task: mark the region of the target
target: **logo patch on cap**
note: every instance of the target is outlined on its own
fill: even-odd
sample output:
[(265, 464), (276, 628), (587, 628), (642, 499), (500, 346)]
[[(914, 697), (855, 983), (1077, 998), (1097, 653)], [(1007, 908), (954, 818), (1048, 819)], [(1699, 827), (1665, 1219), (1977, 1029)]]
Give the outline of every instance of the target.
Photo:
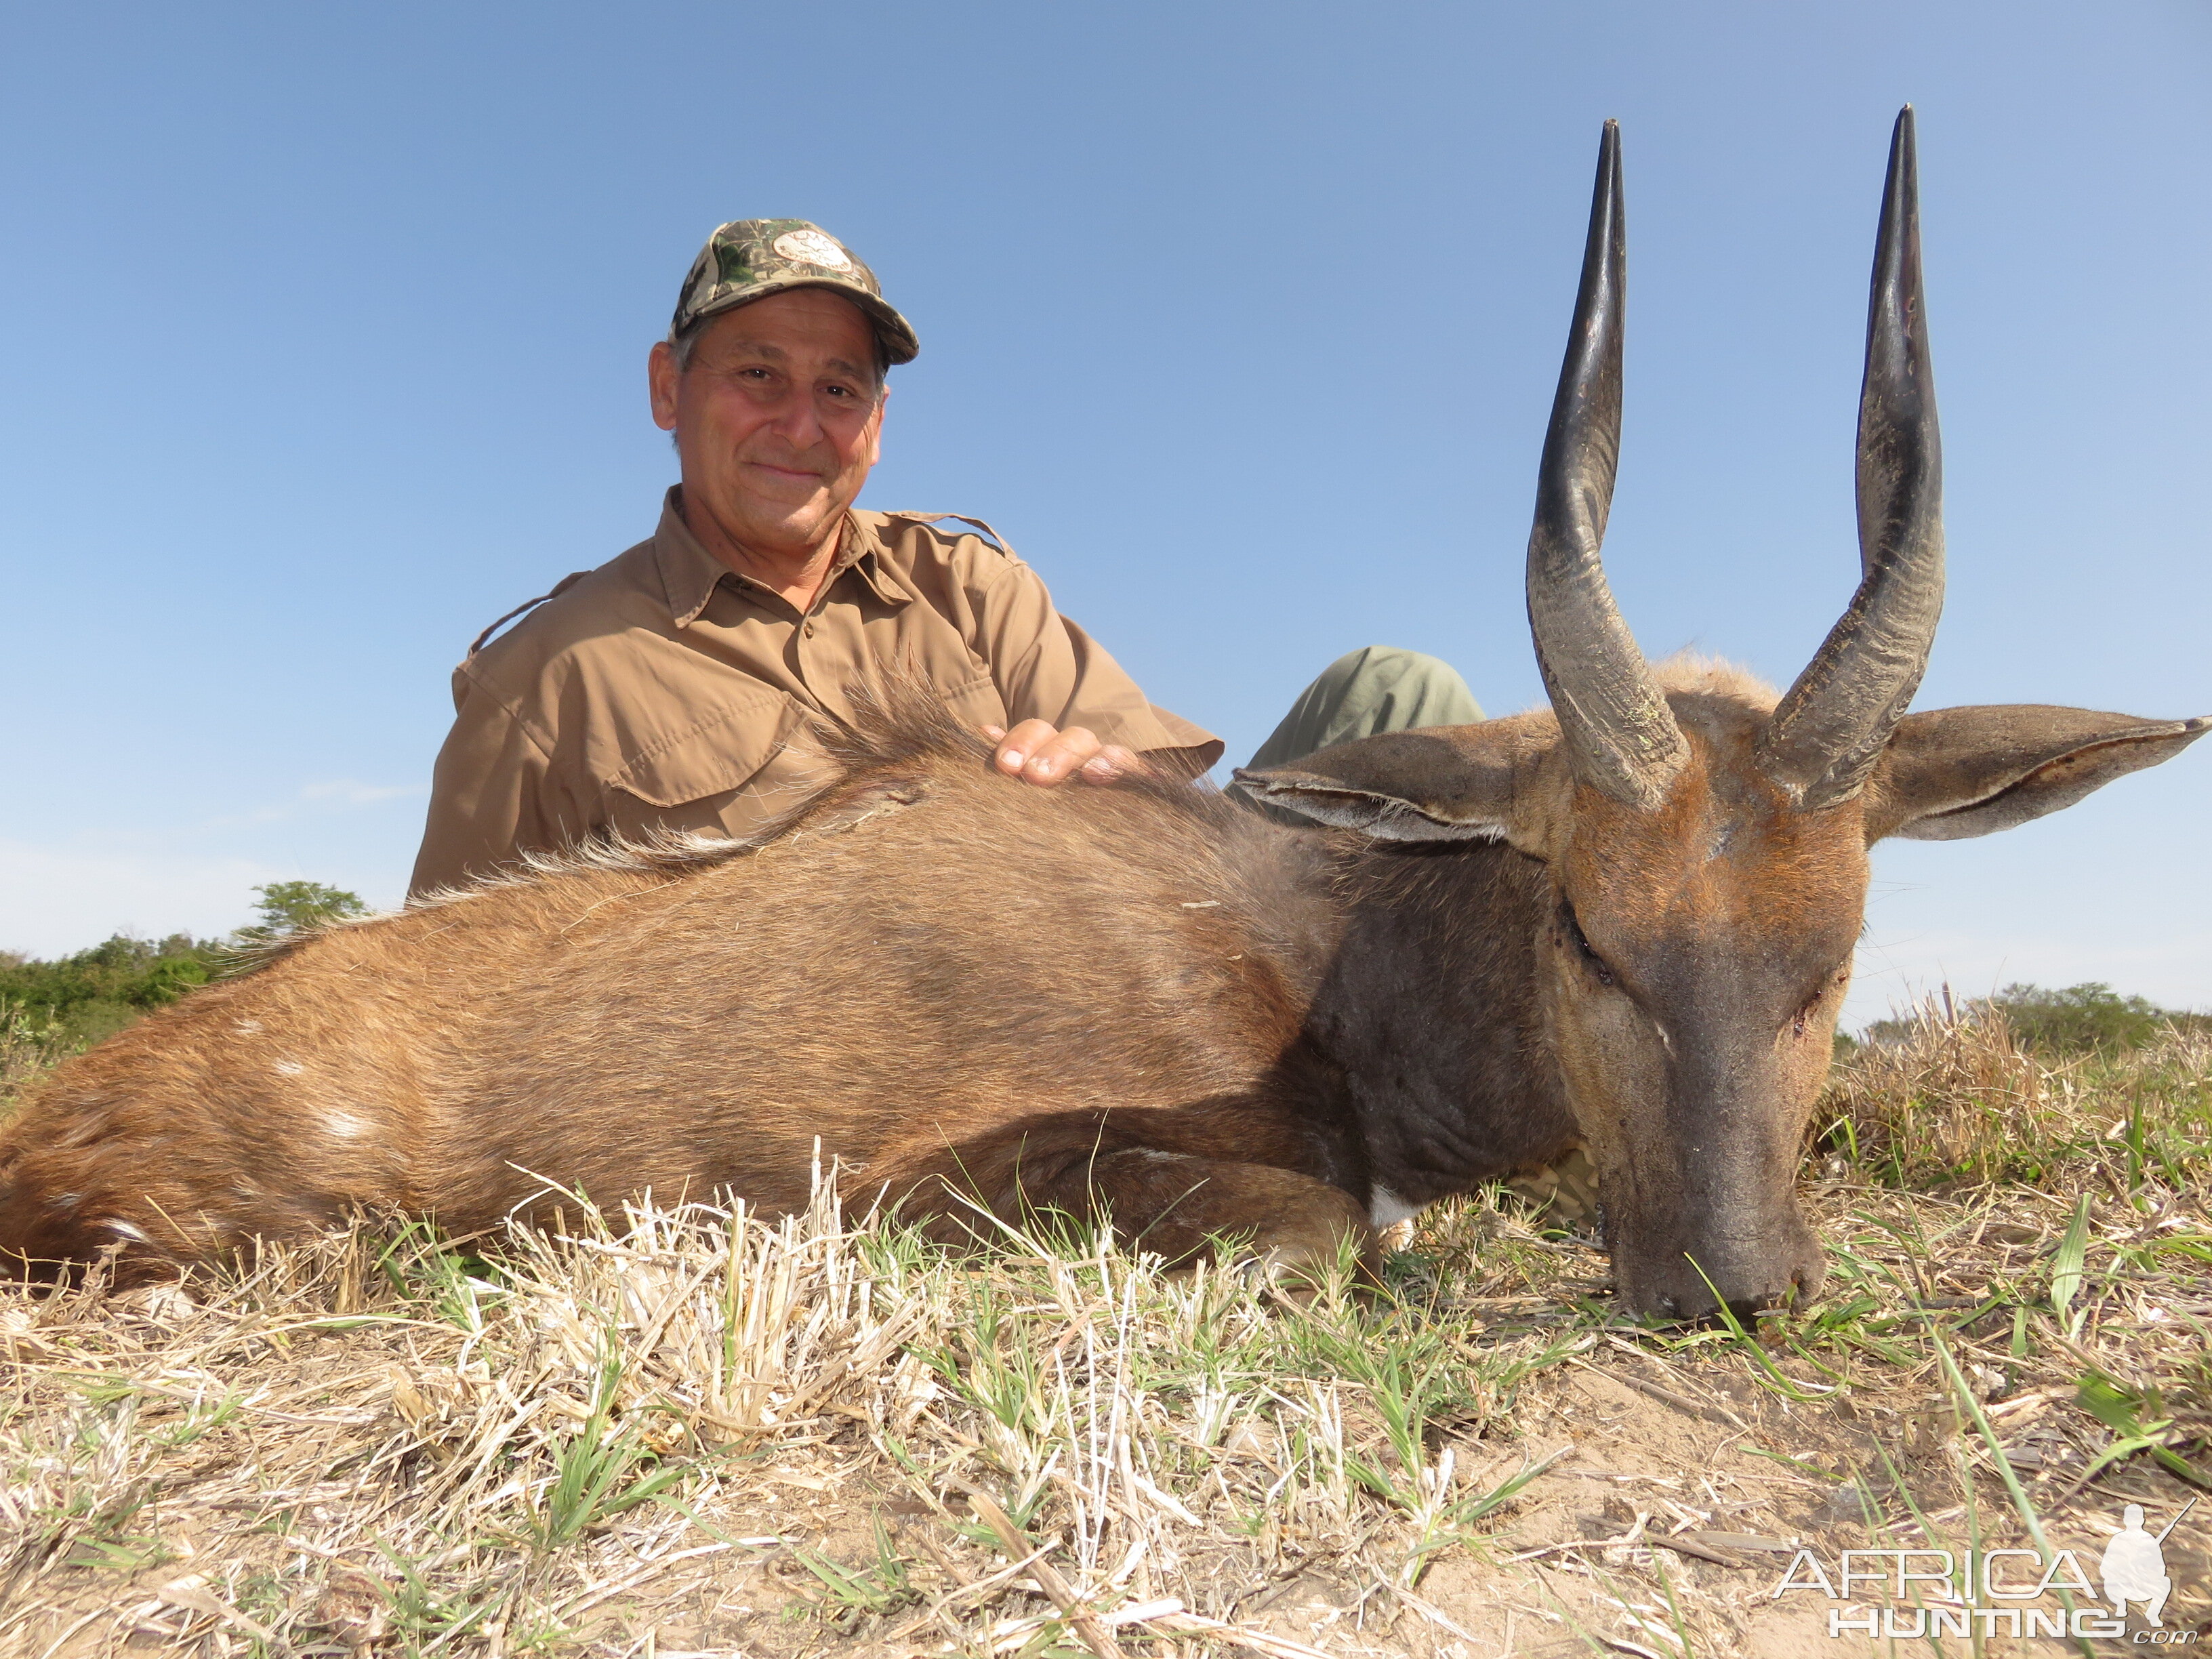
[(776, 238), (772, 246), (775, 252), (786, 258), (842, 272), (852, 270), (852, 260), (837, 243), (818, 230), (811, 228), (787, 232)]

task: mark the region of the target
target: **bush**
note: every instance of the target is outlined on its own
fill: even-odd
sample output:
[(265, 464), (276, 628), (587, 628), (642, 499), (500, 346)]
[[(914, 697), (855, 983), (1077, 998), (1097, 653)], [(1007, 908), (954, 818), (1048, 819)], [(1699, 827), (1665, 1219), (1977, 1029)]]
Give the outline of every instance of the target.
[(0, 1008), (14, 1010), (51, 1030), (58, 1042), (76, 1048), (96, 1042), (217, 975), (235, 957), (222, 942), (202, 942), (181, 933), (157, 942), (118, 934), (100, 945), (54, 961), (15, 959), (0, 963)]
[[(2170, 1030), (2212, 1031), (2212, 1016), (2161, 1008), (2140, 995), (2121, 995), (2104, 982), (2087, 982), (2055, 990), (2022, 982), (2008, 985), (1992, 997), (1970, 1000), (1957, 1012), (1966, 1022), (2000, 1023), (2021, 1048), (2057, 1054), (2124, 1051), (2152, 1043)], [(1926, 1018), (1919, 1013), (1875, 1022), (1864, 1033), (1867, 1042), (1893, 1047), (1911, 1042)]]
[(2079, 1186), (2095, 1169), (2112, 1191), (2143, 1194), (2148, 1182), (2178, 1193), (2202, 1181), (2212, 1148), (2212, 1021), (2201, 1015), (2156, 1018), (2148, 1039), (2134, 1046), (2082, 1046), (2066, 1054), (2030, 1046), (2010, 1023), (1998, 998), (1967, 1008), (1930, 1000), (1837, 1065), (1814, 1115), (1813, 1144), (1835, 1176), (1848, 1172), (1879, 1184), (1924, 1190), (2008, 1182), (2049, 1188), (2055, 1181)]
[(120, 933), (74, 955), (47, 962), (0, 952), (0, 1017), (11, 1016), (23, 1031), (38, 1030), (42, 1042), (60, 1054), (87, 1047), (131, 1024), (146, 1013), (175, 1001), (188, 991), (251, 963), (244, 950), (283, 939), (298, 932), (368, 914), (359, 896), (318, 883), (295, 880), (258, 886), (259, 921), (222, 939), (198, 940), (181, 933), (155, 942)]
[(234, 938), (243, 945), (267, 943), (298, 933), (369, 915), (368, 908), (356, 894), (313, 881), (291, 881), (257, 886), (252, 890), (262, 896), (256, 907), (262, 921), (238, 930)]

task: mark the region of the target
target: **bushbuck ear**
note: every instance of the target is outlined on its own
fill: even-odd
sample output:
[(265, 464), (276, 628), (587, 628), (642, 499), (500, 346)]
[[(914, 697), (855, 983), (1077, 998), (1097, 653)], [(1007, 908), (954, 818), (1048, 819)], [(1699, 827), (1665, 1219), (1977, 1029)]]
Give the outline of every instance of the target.
[(1256, 799), (1328, 825), (1353, 829), (1380, 839), (1434, 841), (1507, 838), (1516, 792), (1543, 751), (1557, 743), (1556, 726), (1546, 742), (1522, 720), (1514, 718), (1458, 726), (1385, 733), (1326, 748), (1290, 766), (1261, 770), (1237, 769), (1236, 782)]
[(2212, 720), (2156, 721), (2068, 708), (2032, 704), (1954, 708), (1908, 715), (1899, 723), (1865, 799), (1869, 842), (1888, 836), (1925, 840), (1962, 839), (1997, 832), (2070, 805), (2111, 781), (2173, 757), (2212, 726)]

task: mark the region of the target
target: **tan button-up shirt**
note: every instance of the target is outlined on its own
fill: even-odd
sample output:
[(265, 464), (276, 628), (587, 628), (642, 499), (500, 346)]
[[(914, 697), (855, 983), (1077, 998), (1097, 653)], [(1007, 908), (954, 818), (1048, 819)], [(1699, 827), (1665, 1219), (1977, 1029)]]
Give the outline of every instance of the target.
[(939, 530), (939, 515), (850, 512), (832, 575), (804, 615), (773, 590), (728, 570), (684, 526), (672, 489), (655, 534), (596, 570), (571, 577), (509, 634), (471, 654), (453, 675), (457, 720), (436, 763), (428, 826), (410, 886), (418, 895), (495, 871), (529, 850), (553, 850), (598, 835), (635, 836), (656, 828), (741, 836), (804, 799), (830, 779), (831, 766), (808, 730), (815, 716), (849, 724), (854, 690), (877, 687), (892, 665), (925, 679), (965, 725), (1008, 726), (1031, 717), (1085, 728), (1192, 776), (1212, 765), (1224, 746), (1209, 733), (1149, 703), (1115, 660), (1054, 608), (1042, 581), (1021, 559), (982, 536)]

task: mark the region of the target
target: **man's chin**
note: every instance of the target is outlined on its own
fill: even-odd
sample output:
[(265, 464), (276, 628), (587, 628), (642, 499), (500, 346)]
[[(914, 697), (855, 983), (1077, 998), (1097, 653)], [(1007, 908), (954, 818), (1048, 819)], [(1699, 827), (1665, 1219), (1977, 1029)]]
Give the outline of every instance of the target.
[(816, 544), (839, 516), (835, 501), (818, 492), (807, 500), (787, 502), (753, 496), (741, 501), (714, 502), (714, 516), (723, 532), (741, 544), (766, 548), (787, 549)]

